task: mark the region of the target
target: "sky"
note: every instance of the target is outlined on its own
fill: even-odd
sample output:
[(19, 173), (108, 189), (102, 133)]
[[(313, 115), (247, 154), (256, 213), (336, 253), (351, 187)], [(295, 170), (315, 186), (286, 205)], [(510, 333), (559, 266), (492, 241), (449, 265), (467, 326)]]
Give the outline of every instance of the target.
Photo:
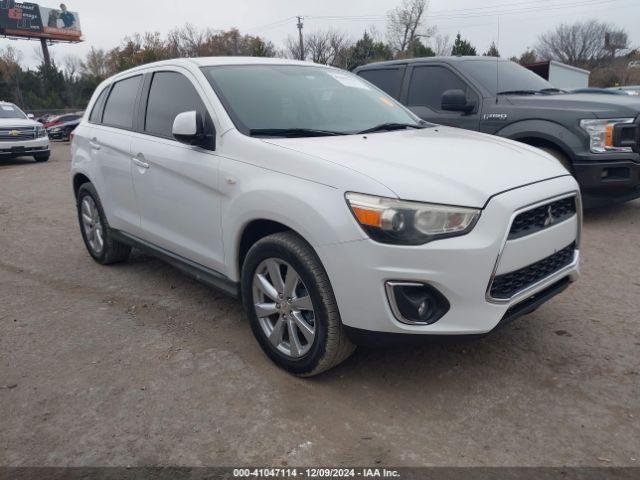
[[(232, 0), (227, 2), (219, 0), (65, 0), (68, 9), (79, 12), (85, 41), (76, 45), (58, 44), (50, 48), (54, 60), (61, 65), (65, 57), (72, 55), (82, 56), (92, 47), (109, 49), (119, 44), (122, 38), (137, 32), (156, 31), (164, 34), (176, 27), (189, 23), (199, 27), (218, 29), (240, 28), (240, 32), (263, 36), (281, 47), (289, 35), (297, 35), (295, 16), (304, 15), (304, 28), (307, 32), (332, 28), (344, 31), (354, 40), (359, 39), (365, 30), (375, 29), (382, 38), (385, 34), (385, 14), (402, 0)], [(595, 19), (612, 23), (627, 30), (633, 46), (640, 48), (640, 0), (431, 0), (426, 18), (426, 26), (436, 26), (439, 34), (454, 36), (459, 31), (481, 52), (485, 51), (493, 40), (497, 42), (502, 56), (520, 55), (526, 48), (535, 46), (538, 36), (562, 22)], [(0, 39), (0, 48), (11, 44), (22, 52), (24, 64), (32, 67), (38, 64), (39, 43), (33, 41)], [(57, 7), (59, 3), (51, 0), (30, 0), (46, 7)]]

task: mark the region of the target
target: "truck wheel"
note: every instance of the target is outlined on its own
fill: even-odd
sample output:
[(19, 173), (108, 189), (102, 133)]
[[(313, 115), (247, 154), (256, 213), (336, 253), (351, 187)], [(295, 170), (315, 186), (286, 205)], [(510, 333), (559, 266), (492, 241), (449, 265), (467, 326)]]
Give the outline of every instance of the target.
[(348, 339), (341, 321), (335, 297), (328, 277), (318, 257), (309, 244), (293, 232), (284, 232), (269, 236), (259, 241), (249, 250), (242, 269), (242, 293), (243, 301), (254, 335), (264, 351), (278, 366), (298, 376), (311, 377), (330, 369), (348, 358), (356, 348)]
[(126, 260), (129, 256), (131, 247), (114, 239), (108, 226), (104, 212), (97, 193), (94, 187), (91, 183), (85, 183), (79, 188), (77, 204), (78, 216), (81, 231), (84, 242), (87, 249), (95, 261), (103, 265), (121, 262)]
[(541, 151), (542, 150), (551, 155), (555, 157), (571, 174), (575, 176), (572, 163), (570, 159), (563, 153), (555, 149), (546, 147), (541, 147)]
[(45, 162), (49, 160), (50, 158), (50, 152), (43, 154), (38, 154), (34, 155), (34, 158), (36, 162)]

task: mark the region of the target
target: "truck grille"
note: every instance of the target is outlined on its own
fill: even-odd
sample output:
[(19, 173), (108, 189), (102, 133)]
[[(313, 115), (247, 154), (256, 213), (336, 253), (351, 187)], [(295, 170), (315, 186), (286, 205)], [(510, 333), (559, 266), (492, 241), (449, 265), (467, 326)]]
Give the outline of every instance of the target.
[(20, 127), (10, 128), (5, 127), (5, 128), (0, 129), (0, 141), (12, 141), (31, 140), (36, 138), (36, 129), (33, 127)]
[(523, 291), (542, 280), (570, 265), (574, 259), (576, 247), (576, 243), (572, 243), (571, 245), (542, 260), (516, 271), (494, 277), (490, 292), (492, 298), (498, 300), (509, 300), (518, 293)]
[(513, 222), (508, 239), (513, 240), (538, 232), (564, 221), (574, 216), (577, 212), (576, 201), (576, 197), (574, 196), (549, 203), (524, 212), (518, 215)]

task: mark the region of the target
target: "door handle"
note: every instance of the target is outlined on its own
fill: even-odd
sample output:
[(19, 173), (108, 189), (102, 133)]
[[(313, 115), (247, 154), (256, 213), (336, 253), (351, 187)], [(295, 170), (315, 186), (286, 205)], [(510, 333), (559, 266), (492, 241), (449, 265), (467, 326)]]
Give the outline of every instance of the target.
[(151, 165), (143, 161), (136, 157), (132, 157), (132, 159), (133, 163), (139, 167), (145, 169), (149, 169)]
[(90, 147), (95, 150), (100, 150), (101, 148), (101, 147), (96, 138), (93, 138), (93, 139), (89, 141)]

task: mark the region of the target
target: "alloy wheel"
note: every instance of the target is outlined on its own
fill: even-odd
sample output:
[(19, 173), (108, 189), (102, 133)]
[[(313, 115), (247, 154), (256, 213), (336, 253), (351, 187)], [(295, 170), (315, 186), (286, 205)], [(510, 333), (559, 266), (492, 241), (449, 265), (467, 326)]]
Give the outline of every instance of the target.
[(253, 300), (255, 312), (262, 330), (271, 345), (281, 353), (296, 360), (306, 355), (313, 345), (316, 335), (316, 318), (312, 302), (307, 288), (296, 270), (289, 264), (281, 259), (269, 258), (260, 263), (254, 274), (253, 283)]
[(83, 197), (81, 204), (81, 214), (82, 224), (86, 239), (91, 249), (96, 255), (100, 255), (104, 248), (104, 232), (98, 208), (94, 200), (91, 196), (87, 195)]

